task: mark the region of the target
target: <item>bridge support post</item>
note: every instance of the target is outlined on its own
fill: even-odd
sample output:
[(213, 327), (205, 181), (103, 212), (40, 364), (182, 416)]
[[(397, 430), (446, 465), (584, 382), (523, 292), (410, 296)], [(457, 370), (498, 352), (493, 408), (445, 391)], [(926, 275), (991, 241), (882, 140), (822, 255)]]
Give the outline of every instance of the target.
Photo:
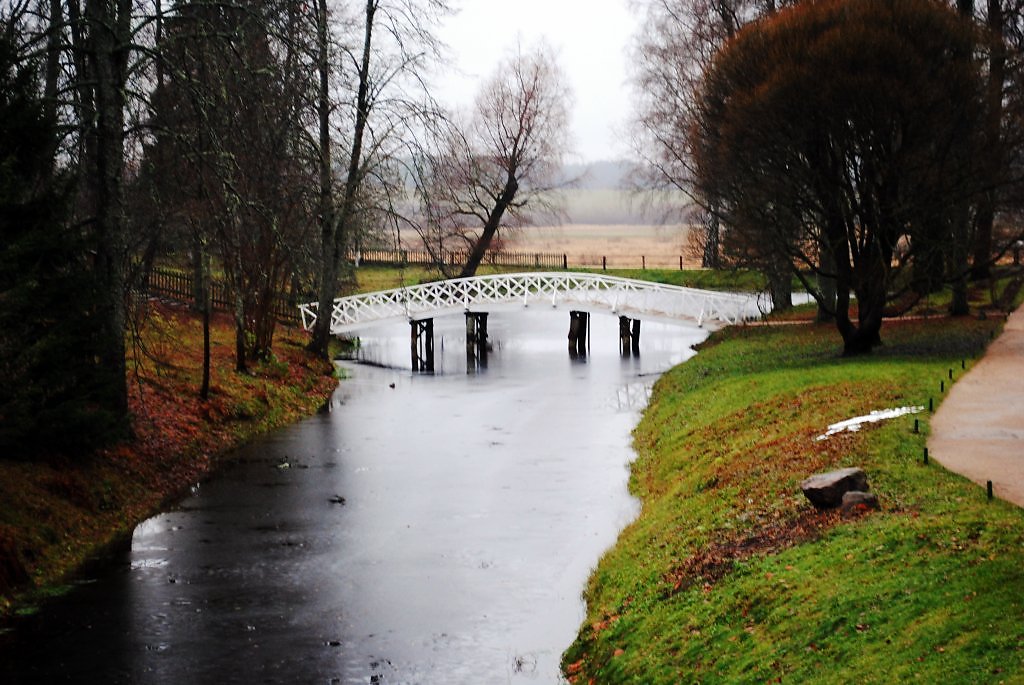
[(471, 373), (477, 369), (487, 368), (488, 340), (487, 323), (488, 313), (484, 312), (466, 312), (466, 338), (467, 372)]
[(584, 357), (587, 355), (587, 343), (589, 327), (589, 313), (584, 311), (578, 311), (574, 310), (570, 312), (570, 326), (568, 336), (568, 347), (569, 353), (571, 358)]
[(410, 340), (412, 368), (414, 372), (434, 372), (433, 319), (424, 319), (424, 320), (410, 320), (411, 336)]
[(639, 342), (640, 342), (640, 319), (631, 319), (625, 316), (619, 316), (619, 346), (621, 357), (639, 356), (640, 352)]

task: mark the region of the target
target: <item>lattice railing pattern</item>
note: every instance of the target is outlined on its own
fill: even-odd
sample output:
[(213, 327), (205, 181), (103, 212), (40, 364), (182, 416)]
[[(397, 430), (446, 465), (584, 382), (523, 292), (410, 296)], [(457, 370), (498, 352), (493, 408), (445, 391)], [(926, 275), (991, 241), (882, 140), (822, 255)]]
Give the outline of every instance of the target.
[[(586, 273), (520, 273), (492, 275), (441, 281), (420, 285), (337, 298), (332, 312), (331, 333), (336, 334), (347, 332), (371, 323), (401, 318), (409, 320), (456, 310), (468, 310), (489, 304), (519, 303), (524, 306), (540, 303), (607, 309), (617, 313), (684, 320), (697, 323), (735, 324), (755, 315), (754, 297)], [(317, 318), (317, 302), (299, 306), (305, 329), (311, 329)]]

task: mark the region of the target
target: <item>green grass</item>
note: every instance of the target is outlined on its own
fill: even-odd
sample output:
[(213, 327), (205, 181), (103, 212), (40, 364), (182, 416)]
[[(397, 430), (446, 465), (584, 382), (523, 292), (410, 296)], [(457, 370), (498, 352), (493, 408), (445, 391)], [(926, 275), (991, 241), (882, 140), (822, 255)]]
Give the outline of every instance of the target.
[[(429, 267), (413, 265), (403, 267), (381, 266), (373, 265), (369, 266), (363, 265), (354, 270), (356, 282), (348, 287), (352, 294), (373, 292), (417, 285), (441, 279), (444, 277), (435, 269)], [(482, 265), (478, 271), (478, 275), (486, 275), (498, 273), (515, 273), (525, 269), (498, 267)]]
[[(999, 683), (1024, 681), (1024, 512), (1000, 501), (988, 502), (982, 488), (921, 459), (930, 415), (917, 414), (816, 441), (829, 424), (880, 408), (928, 404), (951, 367), (959, 378), (962, 359), (969, 368), (998, 325), (993, 320), (942, 320), (887, 323), (882, 332), (885, 345), (870, 357), (840, 358), (838, 338), (832, 326), (737, 328), (715, 334), (694, 359), (664, 375), (635, 434), (636, 458), (630, 488), (643, 502), (641, 514), (596, 567), (587, 589), (588, 616), (562, 664), (574, 682), (620, 683), (887, 682)], [(799, 481), (813, 473), (844, 466), (864, 467), (883, 511), (848, 518), (814, 512), (799, 491)], [(912, 431), (914, 417), (923, 424), (920, 434)]]
[(604, 274), (620, 277), (686, 287), (714, 290), (741, 291), (759, 291), (765, 287), (764, 276), (751, 270), (677, 269), (580, 269), (579, 271)]
[(426, 267), (418, 266), (397, 267), (383, 266), (360, 266), (355, 271), (356, 282), (352, 287), (353, 293), (365, 293), (391, 289), (408, 286), (417, 285), (437, 277), (435, 272)]

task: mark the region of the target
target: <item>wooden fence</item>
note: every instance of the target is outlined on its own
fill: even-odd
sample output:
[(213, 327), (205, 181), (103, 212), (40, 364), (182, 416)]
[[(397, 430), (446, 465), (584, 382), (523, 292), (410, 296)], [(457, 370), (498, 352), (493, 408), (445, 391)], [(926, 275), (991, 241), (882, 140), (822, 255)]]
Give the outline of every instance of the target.
[[(502, 250), (487, 252), (482, 263), (487, 265), (528, 269), (609, 268), (624, 268), (639, 269), (654, 268), (685, 269), (685, 261), (682, 255), (663, 254), (651, 255), (595, 255), (519, 252)], [(426, 266), (434, 265), (437, 261), (427, 251), (377, 248), (348, 253), (348, 260), (357, 264), (393, 266), (421, 265)], [(468, 253), (463, 251), (445, 251), (443, 255), (444, 264), (454, 266), (465, 264), (468, 259)]]
[[(568, 267), (566, 254), (535, 253), (504, 251), (488, 251), (485, 255), (483, 263), (488, 265), (529, 269), (542, 268), (562, 269)], [(349, 260), (355, 263), (396, 266), (411, 265), (434, 265), (438, 261), (429, 252), (420, 250), (373, 249), (365, 249), (349, 254)], [(442, 259), (446, 265), (458, 266), (468, 262), (469, 253), (465, 251), (446, 251), (437, 258)]]
[[(146, 289), (149, 294), (193, 305), (195, 304), (192, 275), (187, 272), (164, 268), (154, 268), (149, 272)], [(276, 317), (281, 323), (293, 326), (301, 326), (301, 318), (297, 307), (298, 302), (287, 295), (280, 294), (274, 299), (273, 310)], [(211, 284), (211, 302), (214, 310), (231, 311), (234, 306), (234, 302), (226, 283), (214, 280)]]

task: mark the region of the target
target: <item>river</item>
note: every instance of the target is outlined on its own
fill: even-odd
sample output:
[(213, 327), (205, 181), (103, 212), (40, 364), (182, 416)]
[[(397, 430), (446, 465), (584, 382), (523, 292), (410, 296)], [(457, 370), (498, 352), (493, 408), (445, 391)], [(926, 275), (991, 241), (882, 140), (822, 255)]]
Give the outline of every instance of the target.
[(568, 312), (544, 310), (489, 315), (491, 349), (486, 366), (468, 372), (462, 316), (435, 320), (436, 374), (411, 373), (408, 325), (381, 326), (362, 335), (361, 363), (342, 363), (344, 378), (325, 411), (236, 451), (228, 465), (172, 509), (139, 525), (128, 546), (91, 566), (71, 594), (53, 602), (0, 640), (0, 668), (15, 683), (344, 683), (404, 684), (557, 683), (559, 656), (574, 637), (585, 614), (581, 594), (593, 565), (637, 513), (638, 504), (627, 492), (630, 434), (658, 373), (688, 358), (705, 331), (672, 324), (642, 323), (640, 357), (619, 357), (617, 318), (598, 314), (591, 317), (590, 352), (585, 359), (571, 359), (567, 352)]

